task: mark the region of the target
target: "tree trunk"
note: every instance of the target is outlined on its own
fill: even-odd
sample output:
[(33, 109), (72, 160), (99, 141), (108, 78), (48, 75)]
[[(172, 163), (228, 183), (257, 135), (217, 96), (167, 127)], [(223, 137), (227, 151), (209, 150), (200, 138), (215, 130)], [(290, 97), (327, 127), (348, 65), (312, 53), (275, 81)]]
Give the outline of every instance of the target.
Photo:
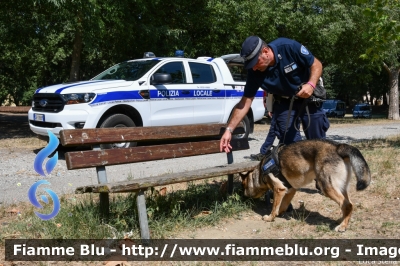
[[(79, 79), (79, 73), (81, 57), (83, 37), (82, 28), (82, 24), (78, 23), (76, 30), (74, 39), (73, 44), (72, 61), (71, 66), (70, 77), (69, 81), (71, 82), (78, 81)], [(78, 21), (82, 22), (81, 17), (82, 19), (82, 14), (77, 14), (80, 16), (80, 20)]]
[(390, 80), (389, 84), (390, 84), (389, 105), (388, 119), (395, 120), (399, 120), (399, 78), (400, 68), (393, 68), (389, 69), (390, 76)]
[(389, 105), (389, 98), (387, 97), (389, 97), (388, 94), (389, 93), (385, 93), (383, 96), (383, 104), (385, 105)]

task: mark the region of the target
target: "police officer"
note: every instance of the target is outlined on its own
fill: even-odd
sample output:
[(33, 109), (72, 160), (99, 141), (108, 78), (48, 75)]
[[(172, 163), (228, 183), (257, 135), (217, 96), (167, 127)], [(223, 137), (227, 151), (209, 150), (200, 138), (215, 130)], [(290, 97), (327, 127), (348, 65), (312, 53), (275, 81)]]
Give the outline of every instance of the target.
[[(308, 127), (304, 132), (307, 139), (320, 138), (325, 138), (329, 123), (321, 104), (317, 102), (308, 102), (309, 113), (301, 109), (303, 99), (309, 98), (312, 94), (318, 81), (322, 74), (322, 65), (320, 61), (312, 55), (310, 51), (298, 42), (287, 38), (278, 38), (267, 45), (262, 39), (257, 36), (250, 36), (243, 42), (242, 46), (241, 55), (245, 61), (244, 65), (248, 72), (244, 93), (242, 98), (235, 108), (227, 128), (220, 141), (220, 150), (228, 153), (231, 149), (230, 142), (233, 130), (240, 122), (248, 112), (255, 95), (259, 87), (274, 95), (275, 101), (273, 108), (273, 115), (276, 120), (276, 128), (279, 133), (281, 143), (289, 144), (301, 140), (301, 136), (298, 130), (300, 121), (294, 121), (296, 117), (299, 117), (303, 125), (308, 125)], [(291, 109), (290, 104), (292, 96), (296, 96)], [(291, 115), (287, 124), (289, 110)]]

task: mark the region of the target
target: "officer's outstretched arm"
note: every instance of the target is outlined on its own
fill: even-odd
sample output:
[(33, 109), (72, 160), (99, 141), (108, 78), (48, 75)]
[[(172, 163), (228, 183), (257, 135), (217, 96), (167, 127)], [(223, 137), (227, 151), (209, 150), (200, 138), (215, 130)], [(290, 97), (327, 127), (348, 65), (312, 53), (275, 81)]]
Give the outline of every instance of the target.
[(220, 152), (225, 151), (226, 153), (230, 152), (231, 148), (232, 148), (230, 144), (231, 139), (232, 135), (231, 130), (232, 132), (243, 119), (249, 110), (251, 105), (254, 98), (254, 97), (251, 98), (243, 97), (242, 98), (239, 102), (235, 107), (231, 116), (230, 120), (229, 120), (227, 129), (221, 138), (220, 143)]

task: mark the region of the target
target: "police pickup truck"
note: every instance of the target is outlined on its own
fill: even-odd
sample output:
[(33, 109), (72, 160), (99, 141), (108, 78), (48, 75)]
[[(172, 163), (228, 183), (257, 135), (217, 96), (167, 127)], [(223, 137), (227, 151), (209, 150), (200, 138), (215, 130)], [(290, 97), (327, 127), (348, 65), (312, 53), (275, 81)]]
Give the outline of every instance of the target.
[[(246, 72), (243, 68), (243, 61), (237, 53), (216, 58), (202, 57), (195, 59), (180, 57), (155, 57), (153, 53), (145, 53), (144, 58), (126, 61), (113, 66), (88, 81), (55, 85), (37, 89), (33, 97), (32, 106), (28, 114), (30, 129), (41, 137), (48, 137), (48, 130), (58, 137), (60, 130), (65, 129), (156, 126), (165, 126), (210, 123), (227, 123), (234, 107), (242, 97), (246, 78)], [(260, 88), (247, 115), (242, 122), (246, 130), (245, 137), (254, 130), (254, 122), (263, 119), (265, 109), (263, 103), (263, 92)], [(128, 147), (135, 144), (125, 143), (116, 147)]]

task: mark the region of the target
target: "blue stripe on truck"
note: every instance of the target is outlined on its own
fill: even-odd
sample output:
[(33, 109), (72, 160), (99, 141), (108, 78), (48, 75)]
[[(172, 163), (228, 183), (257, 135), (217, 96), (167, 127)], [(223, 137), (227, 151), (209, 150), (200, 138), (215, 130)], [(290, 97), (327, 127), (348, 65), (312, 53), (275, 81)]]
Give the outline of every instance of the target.
[(93, 83), (104, 82), (107, 80), (95, 80), (97, 81), (92, 81), (80, 83), (78, 84), (74, 84), (67, 86), (61, 88), (55, 91), (55, 93), (60, 94), (63, 90), (71, 87), (75, 87), (77, 86), (90, 84)]
[[(239, 97), (243, 97), (243, 91), (227, 90), (223, 90), (215, 91), (210, 89), (208, 90), (201, 89), (191, 90), (163, 90), (150, 90), (150, 100), (159, 100), (178, 99), (182, 100), (187, 99), (203, 99), (201, 98), (207, 99), (211, 98), (215, 99), (228, 97), (226, 98)], [(96, 105), (107, 102), (118, 102), (144, 100), (140, 95), (138, 91), (118, 91), (114, 92), (109, 92), (102, 94), (98, 94), (94, 100), (90, 105)], [(255, 97), (263, 97), (263, 91), (258, 91)]]

